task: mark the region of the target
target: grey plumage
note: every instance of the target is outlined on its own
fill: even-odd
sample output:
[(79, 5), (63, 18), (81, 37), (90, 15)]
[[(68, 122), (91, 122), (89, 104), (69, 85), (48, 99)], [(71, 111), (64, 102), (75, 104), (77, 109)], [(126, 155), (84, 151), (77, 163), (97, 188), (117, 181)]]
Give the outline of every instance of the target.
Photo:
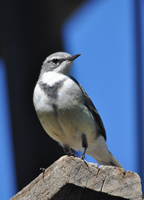
[(54, 99), (52, 98), (56, 99), (57, 97), (57, 93), (59, 88), (63, 86), (62, 85), (64, 81), (65, 80), (57, 82), (52, 86), (50, 86), (42, 82), (39, 82), (39, 85), (42, 90), (47, 94), (48, 98), (51, 98)]
[(80, 54), (72, 56), (69, 54), (62, 52), (57, 52), (47, 57), (43, 64), (38, 81), (35, 87), (34, 91), (33, 100), (36, 112), (41, 123), (46, 132), (55, 140), (59, 142), (65, 150), (70, 152), (71, 148), (77, 150), (81, 150), (83, 153), (82, 159), (86, 151), (90, 155), (94, 157), (100, 164), (117, 166), (122, 167), (119, 163), (109, 151), (106, 144), (106, 134), (104, 126), (99, 114), (91, 100), (83, 88), (76, 79), (73, 78), (70, 73), (71, 67), (73, 60), (77, 58)]

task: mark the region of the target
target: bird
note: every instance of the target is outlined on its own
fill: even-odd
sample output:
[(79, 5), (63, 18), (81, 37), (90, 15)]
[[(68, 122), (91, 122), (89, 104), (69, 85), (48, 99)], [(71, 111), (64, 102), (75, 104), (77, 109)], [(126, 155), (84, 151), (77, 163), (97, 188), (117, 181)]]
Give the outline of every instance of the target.
[(67, 155), (75, 155), (73, 150), (82, 152), (81, 158), (84, 159), (86, 153), (91, 156), (101, 165), (106, 165), (111, 166), (122, 167), (120, 163), (117, 160), (111, 153), (108, 148), (106, 142), (106, 132), (101, 118), (99, 114), (92, 101), (78, 81), (71, 75), (71, 68), (73, 61), (82, 54), (71, 55), (65, 52), (57, 52), (48, 56), (43, 63), (41, 69), (39, 77), (34, 89), (33, 96), (33, 101), (36, 112), (42, 126), (46, 132), (50, 137), (56, 141), (63, 147), (64, 151)]

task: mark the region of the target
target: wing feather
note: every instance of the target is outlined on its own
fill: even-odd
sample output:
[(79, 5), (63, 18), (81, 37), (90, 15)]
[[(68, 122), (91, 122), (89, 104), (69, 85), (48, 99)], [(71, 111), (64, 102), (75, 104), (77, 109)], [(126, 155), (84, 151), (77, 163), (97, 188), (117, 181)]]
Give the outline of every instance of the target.
[(99, 114), (93, 103), (90, 98), (87, 94), (83, 88), (76, 79), (71, 76), (70, 78), (79, 86), (81, 90), (84, 95), (85, 100), (85, 104), (88, 108), (92, 114), (95, 120), (96, 125), (98, 132), (98, 134), (101, 134), (105, 139), (106, 141), (106, 133), (103, 123)]

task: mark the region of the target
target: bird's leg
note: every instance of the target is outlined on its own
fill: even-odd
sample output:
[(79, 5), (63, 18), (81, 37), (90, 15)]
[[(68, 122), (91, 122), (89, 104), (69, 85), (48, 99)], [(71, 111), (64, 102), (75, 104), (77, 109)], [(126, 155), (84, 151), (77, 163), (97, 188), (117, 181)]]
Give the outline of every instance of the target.
[(83, 133), (82, 136), (82, 142), (83, 152), (81, 158), (82, 159), (86, 158), (85, 157), (85, 155), (88, 145), (88, 143), (86, 134)]
[(73, 152), (75, 152), (72, 148), (71, 150), (71, 156), (76, 157), (78, 156)]
[(67, 147), (69, 146), (64, 146), (63, 148), (66, 155), (71, 156), (78, 157), (72, 152), (71, 148)]

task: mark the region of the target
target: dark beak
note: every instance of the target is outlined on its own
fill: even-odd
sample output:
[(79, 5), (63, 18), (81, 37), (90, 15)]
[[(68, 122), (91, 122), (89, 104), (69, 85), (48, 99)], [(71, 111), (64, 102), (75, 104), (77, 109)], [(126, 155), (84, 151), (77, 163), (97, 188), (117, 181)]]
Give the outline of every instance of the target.
[(77, 54), (75, 55), (74, 55), (68, 58), (69, 61), (73, 61), (74, 60), (82, 54)]

